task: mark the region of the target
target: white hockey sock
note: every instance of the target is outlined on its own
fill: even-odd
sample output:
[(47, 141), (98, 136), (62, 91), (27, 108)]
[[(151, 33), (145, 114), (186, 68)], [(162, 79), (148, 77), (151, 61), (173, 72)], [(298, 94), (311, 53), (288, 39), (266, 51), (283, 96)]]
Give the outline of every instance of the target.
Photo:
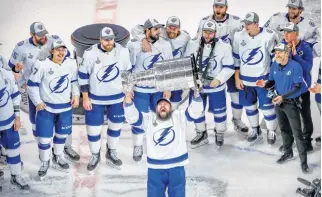
[(259, 116), (258, 112), (257, 105), (253, 105), (245, 107), (247, 116), (249, 121), (250, 126), (253, 127), (258, 127), (259, 125)]
[(20, 152), (20, 148), (16, 148), (18, 149), (7, 149), (7, 162), (12, 176), (13, 175), (17, 175), (21, 174), (21, 167)]
[(144, 133), (140, 134), (132, 134), (132, 138), (133, 146), (141, 146), (143, 145)]
[(92, 154), (96, 154), (99, 153), (101, 146), (100, 142), (101, 140), (101, 132), (102, 126), (91, 126), (87, 125), (87, 131), (89, 143), (90, 150)]
[(38, 145), (39, 151), (40, 160), (43, 161), (48, 161), (50, 158), (50, 153), (51, 149), (50, 151), (51, 145), (50, 146), (51, 140), (51, 138), (46, 138), (38, 137), (39, 141)]
[(68, 135), (68, 137), (66, 139), (65, 143), (65, 147), (70, 147), (72, 144), (72, 134)]
[(68, 135), (57, 134), (57, 132), (54, 137), (53, 144), (54, 150), (54, 154), (57, 155), (63, 155), (64, 146), (65, 146), (66, 139)]
[(109, 148), (112, 149), (117, 149), (117, 147), (120, 135), (121, 129), (123, 123), (114, 123), (109, 120), (108, 121), (107, 139), (107, 143)]
[(236, 120), (241, 120), (242, 114), (243, 106), (239, 104), (239, 93), (237, 92), (232, 92), (234, 93), (230, 93), (231, 101), (231, 106), (233, 118), (238, 119)]
[(226, 121), (227, 123), (227, 118), (226, 113), (221, 113), (219, 114), (214, 114), (214, 119), (216, 131), (219, 132), (223, 133), (224, 132), (227, 130), (227, 126)]
[(274, 109), (270, 109), (266, 110), (262, 110), (263, 115), (264, 113), (264, 118), (266, 125), (266, 126), (269, 131), (276, 131), (277, 127), (277, 120), (276, 116), (275, 111)]

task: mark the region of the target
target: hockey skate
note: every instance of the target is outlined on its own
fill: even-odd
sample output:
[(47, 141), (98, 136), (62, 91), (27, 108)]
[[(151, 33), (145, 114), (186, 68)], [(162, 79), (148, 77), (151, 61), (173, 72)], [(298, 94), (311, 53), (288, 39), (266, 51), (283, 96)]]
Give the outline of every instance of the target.
[(271, 146), (275, 143), (276, 139), (276, 132), (274, 131), (268, 131), (267, 134), (267, 143)]
[(137, 162), (141, 161), (143, 153), (143, 147), (141, 146), (134, 146), (133, 153), (133, 160)]
[(248, 130), (249, 130), (247, 126), (241, 121), (243, 120), (238, 120), (234, 118), (232, 118), (232, 122), (234, 126), (234, 130), (241, 134), (245, 136), (247, 136)]
[(204, 132), (197, 131), (197, 133), (196, 137), (193, 138), (190, 143), (191, 144), (191, 148), (194, 149), (209, 143), (207, 131), (202, 131)]
[(39, 179), (42, 181), (43, 179), (44, 181), (44, 179), (47, 174), (48, 169), (50, 164), (50, 160), (46, 161), (43, 161), (41, 162), (41, 166), (38, 172)]
[(52, 166), (53, 168), (60, 171), (65, 172), (67, 173), (69, 168), (69, 165), (65, 160), (63, 155), (55, 155), (53, 152), (53, 159), (52, 163), (53, 161)]
[(24, 125), (24, 123), (25, 122), (21, 121), (21, 126), (19, 130), (19, 133), (22, 135), (27, 135), (28, 134), (28, 130), (27, 129)]
[(29, 193), (30, 188), (28, 184), (25, 182), (24, 178), (20, 175), (11, 175), (11, 179), (10, 182), (14, 188), (17, 188), (24, 193)]
[(90, 174), (94, 172), (95, 171), (97, 167), (100, 162), (100, 152), (96, 154), (92, 154), (92, 155), (87, 166), (87, 170), (88, 170)]
[(66, 159), (74, 163), (78, 162), (80, 159), (80, 158), (79, 154), (75, 151), (73, 150), (71, 146), (66, 146), (68, 147), (64, 147), (64, 155)]
[(0, 145), (0, 164), (5, 165), (7, 165), (7, 155), (4, 147)]
[(215, 135), (215, 140), (217, 147), (218, 150), (222, 145), (223, 147), (224, 141), (224, 133), (222, 132), (218, 132), (215, 130), (214, 129)]
[(121, 170), (122, 161), (117, 157), (117, 154), (115, 149), (109, 149), (107, 144), (107, 151), (105, 155), (106, 160), (106, 164), (110, 166), (119, 170)]
[(250, 141), (250, 146), (254, 146), (256, 144), (262, 143), (263, 139), (262, 135), (261, 134), (261, 129), (258, 127), (253, 127), (253, 128), (249, 130), (247, 139), (248, 141), (249, 143)]

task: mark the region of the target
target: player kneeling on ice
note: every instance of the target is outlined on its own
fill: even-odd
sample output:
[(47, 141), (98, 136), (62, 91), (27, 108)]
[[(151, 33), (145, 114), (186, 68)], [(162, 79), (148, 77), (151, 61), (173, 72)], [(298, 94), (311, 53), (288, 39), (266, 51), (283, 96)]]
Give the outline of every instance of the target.
[(124, 111), (122, 107), (124, 96), (121, 78), (121, 71), (130, 70), (132, 67), (128, 50), (119, 44), (114, 42), (115, 35), (112, 29), (108, 27), (104, 27), (101, 31), (100, 36), (100, 43), (92, 46), (85, 51), (83, 58), (84, 60), (80, 66), (79, 71), (79, 82), (83, 98), (83, 106), (85, 110), (85, 121), (87, 128), (88, 139), (90, 148), (92, 155), (87, 167), (88, 171), (92, 171), (96, 168), (100, 161), (101, 137), (101, 131), (104, 120), (104, 112), (107, 108), (108, 119), (107, 142), (106, 146), (107, 150), (105, 157), (106, 157), (106, 162), (112, 166), (118, 168), (122, 165), (122, 161), (117, 156), (116, 148), (117, 147), (122, 125), (124, 121)]
[(53, 155), (53, 167), (63, 171), (67, 170), (69, 167), (64, 158), (64, 146), (66, 139), (72, 132), (72, 108), (78, 107), (79, 103), (79, 87), (77, 81), (77, 66), (76, 61), (66, 57), (66, 45), (61, 41), (55, 41), (51, 47), (51, 57), (41, 60), (37, 60), (32, 73), (27, 84), (27, 90), (31, 100), (36, 107), (37, 112), (36, 121), (36, 133), (39, 138), (38, 146), (39, 150), (39, 157), (41, 161), (41, 166), (38, 172), (38, 174), (41, 178), (45, 176), (49, 167), (50, 161), (50, 151), (53, 134), (53, 128), (55, 128), (55, 135), (53, 139), (53, 144), (54, 148)]
[(162, 98), (157, 101), (156, 112), (142, 113), (138, 111), (133, 103), (133, 93), (127, 93), (124, 106), (126, 120), (130, 124), (140, 127), (146, 131), (147, 154), (148, 176), (147, 189), (148, 197), (153, 197), (157, 196), (161, 197), (165, 197), (165, 191), (168, 187), (168, 197), (185, 197), (185, 171), (184, 167), (188, 162), (188, 156), (186, 142), (187, 123), (200, 117), (203, 110), (203, 103), (198, 91), (196, 89), (190, 105), (186, 110), (176, 110), (172, 111), (171, 103), (167, 98)]
[[(2, 68), (0, 68), (0, 144), (6, 149), (7, 155), (7, 162), (10, 170), (11, 176), (10, 182), (15, 186), (24, 191), (29, 191), (29, 186), (21, 176), (21, 170), (20, 147), (20, 139), (18, 131), (21, 125), (20, 120), (20, 105), (21, 97), (16, 84), (13, 73)], [(3, 175), (3, 173), (0, 169), (0, 179)], [(2, 188), (0, 185), (0, 192)]]
[[(224, 142), (224, 134), (227, 129), (226, 120), (227, 119), (226, 112), (226, 95), (225, 91), (226, 87), (226, 82), (234, 73), (234, 60), (232, 54), (232, 48), (229, 43), (215, 37), (217, 29), (214, 21), (206, 21), (203, 26), (203, 30), (201, 39), (192, 40), (189, 42), (186, 50), (184, 56), (195, 55), (199, 74), (201, 75), (203, 86), (201, 95), (203, 102), (204, 111), (207, 104), (207, 97), (209, 106), (208, 111), (214, 114), (215, 130), (216, 146), (222, 146)], [(205, 112), (202, 116), (194, 121), (197, 134), (195, 138), (190, 141), (193, 148), (209, 143), (205, 120)]]
[(270, 89), (270, 96), (275, 106), (275, 110), (280, 128), (283, 141), (284, 153), (276, 163), (282, 164), (290, 160), (294, 159), (293, 154), (292, 145), (295, 139), (300, 158), (302, 171), (305, 173), (310, 172), (307, 163), (307, 151), (305, 147), (305, 142), (303, 138), (300, 115), (301, 101), (300, 102), (301, 88), (307, 85), (303, 79), (303, 71), (301, 65), (289, 57), (289, 49), (287, 45), (280, 43), (274, 47), (276, 61), (272, 63), (268, 81), (266, 82), (262, 79), (257, 81), (256, 85), (260, 87)]

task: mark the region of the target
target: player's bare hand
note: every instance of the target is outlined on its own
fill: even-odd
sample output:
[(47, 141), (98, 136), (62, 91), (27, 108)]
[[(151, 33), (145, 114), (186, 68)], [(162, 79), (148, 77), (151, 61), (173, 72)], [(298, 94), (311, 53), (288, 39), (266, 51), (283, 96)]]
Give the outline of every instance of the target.
[(292, 53), (292, 54), (294, 57), (297, 53), (295, 41), (293, 41), (292, 44), (292, 49), (291, 47)]
[(171, 95), (171, 91), (166, 91), (163, 93), (163, 97), (169, 99), (170, 99)]
[(278, 96), (276, 97), (272, 100), (273, 104), (277, 104), (277, 105), (282, 103), (283, 99), (283, 97), (282, 96)]
[(77, 108), (79, 105), (79, 97), (77, 96), (73, 96), (72, 98), (71, 105), (72, 103), (72, 108)]
[(46, 108), (46, 104), (42, 102), (43, 103), (38, 104), (36, 107), (36, 109), (37, 111), (41, 111), (45, 109)]
[(309, 89), (310, 92), (317, 94), (317, 93), (321, 93), (321, 84), (319, 84), (315, 82), (315, 84), (310, 88)]
[(16, 116), (14, 122), (14, 131), (18, 131), (19, 130), (21, 126), (20, 117), (18, 116)]
[(142, 48), (144, 52), (151, 52), (152, 50), (151, 46), (149, 42), (145, 37), (142, 41)]
[(14, 73), (14, 76), (15, 80), (19, 80), (22, 76), (20, 73)]
[(263, 88), (265, 87), (265, 82), (262, 78), (261, 80), (257, 80), (256, 82), (256, 86)]
[(91, 111), (92, 110), (92, 106), (91, 102), (89, 98), (83, 98), (83, 108), (87, 111)]
[(244, 86), (241, 80), (239, 79), (235, 79), (235, 84), (237, 89), (242, 90), (244, 89)]
[(210, 86), (210, 87), (215, 88), (220, 85), (221, 82), (219, 80), (215, 79), (211, 81)]
[(126, 103), (127, 104), (131, 104), (133, 101), (134, 96), (134, 92), (132, 91), (127, 93), (126, 94), (126, 95), (124, 99), (124, 103), (122, 104)]
[(23, 63), (19, 62), (21, 63), (17, 63), (15, 67), (15, 71), (18, 72), (20, 72), (23, 68), (24, 67)]

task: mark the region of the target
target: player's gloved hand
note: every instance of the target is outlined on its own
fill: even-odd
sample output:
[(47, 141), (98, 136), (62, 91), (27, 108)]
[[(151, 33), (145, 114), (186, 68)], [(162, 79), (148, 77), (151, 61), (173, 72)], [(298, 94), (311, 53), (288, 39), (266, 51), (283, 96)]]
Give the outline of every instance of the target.
[(241, 80), (239, 79), (235, 79), (235, 84), (237, 89), (242, 90), (244, 89), (244, 86)]
[(19, 62), (21, 63), (17, 63), (15, 67), (15, 71), (18, 72), (20, 72), (23, 68), (24, 67), (23, 63)]
[(261, 80), (257, 80), (256, 82), (256, 86), (263, 88), (265, 87), (265, 82), (262, 78)]
[(14, 122), (14, 131), (18, 131), (19, 130), (21, 126), (20, 117), (18, 116), (16, 116)]
[(152, 50), (151, 46), (149, 42), (145, 37), (142, 41), (142, 48), (144, 52), (151, 52)]
[(46, 104), (42, 102), (43, 103), (41, 103), (36, 106), (36, 110), (39, 111), (44, 110), (46, 108)]
[(132, 104), (133, 103), (134, 93), (133, 91), (126, 93), (126, 95), (124, 99), (123, 106), (124, 108), (124, 103), (128, 104)]
[(221, 84), (221, 82), (219, 80), (215, 79), (211, 81), (210, 86), (210, 87), (215, 88)]
[(169, 99), (170, 99), (171, 95), (171, 91), (166, 91), (163, 93), (163, 97)]
[(73, 108), (77, 108), (79, 105), (79, 97), (77, 96), (73, 96), (72, 99), (71, 103), (72, 107)]
[(83, 96), (83, 106), (86, 111), (91, 111), (92, 109), (92, 105), (89, 98), (84, 98)]
[(321, 84), (319, 84), (315, 82), (315, 83), (310, 89), (309, 87), (309, 91), (316, 94), (317, 93), (321, 93)]

